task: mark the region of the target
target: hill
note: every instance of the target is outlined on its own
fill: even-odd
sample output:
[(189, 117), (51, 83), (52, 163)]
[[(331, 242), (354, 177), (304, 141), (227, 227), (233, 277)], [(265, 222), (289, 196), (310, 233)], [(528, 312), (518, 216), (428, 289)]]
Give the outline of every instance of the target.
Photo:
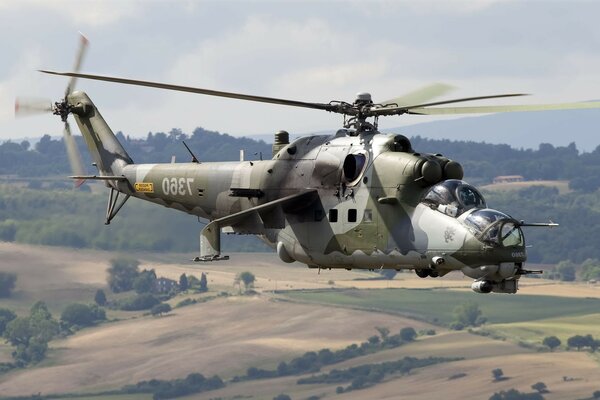
[[(114, 389), (143, 380), (181, 378), (194, 371), (208, 376), (214, 372), (227, 381), (225, 388), (185, 398), (189, 399), (240, 398), (271, 399), (278, 394), (286, 393), (297, 399), (314, 396), (350, 399), (384, 398), (429, 399), (433, 397), (452, 399), (487, 399), (493, 392), (513, 388), (528, 392), (533, 383), (542, 380), (551, 390), (545, 399), (586, 398), (597, 388), (598, 363), (586, 352), (541, 352), (517, 345), (508, 328), (521, 329), (523, 311), (512, 319), (510, 310), (527, 308), (523, 305), (515, 306), (514, 301), (530, 304), (553, 302), (558, 307), (548, 307), (566, 331), (575, 327), (580, 331), (586, 314), (571, 322), (563, 305), (569, 305), (575, 299), (553, 297), (555, 283), (539, 280), (528, 280), (519, 296), (481, 295), (464, 291), (470, 281), (454, 276), (424, 281), (411, 274), (400, 274), (393, 281), (365, 280), (376, 275), (368, 272), (324, 271), (320, 274), (296, 264), (284, 265), (271, 255), (246, 255), (218, 264), (174, 263), (172, 258), (163, 254), (139, 253), (143, 268), (155, 268), (160, 275), (176, 276), (182, 272), (197, 274), (201, 271), (208, 273), (210, 294), (225, 290), (230, 296), (176, 309), (165, 317), (144, 316), (139, 313), (91, 328), (84, 329), (69, 337), (51, 341), (49, 359), (35, 366), (0, 376), (0, 396), (25, 395), (36, 393), (82, 393)], [(417, 329), (435, 329), (436, 335), (418, 337), (416, 342), (354, 358), (322, 368), (322, 372), (396, 360), (406, 357), (459, 357), (463, 359), (414, 370), (409, 375), (393, 374), (372, 387), (336, 395), (337, 384), (298, 385), (297, 380), (312, 374), (236, 382), (229, 382), (234, 375), (243, 375), (249, 367), (272, 369), (306, 352), (329, 348), (333, 350), (364, 341), (377, 333), (376, 326), (388, 327), (393, 333), (408, 325)], [(77, 288), (103, 288), (107, 261), (117, 254), (103, 251), (76, 250), (2, 243), (0, 247), (0, 271), (18, 271), (19, 277), (15, 299), (0, 301), (0, 307), (20, 305), (23, 311), (37, 298), (48, 301), (54, 314), (69, 301), (85, 301), (86, 295)], [(436, 326), (385, 310), (385, 304), (403, 305), (416, 313), (420, 310), (405, 301), (418, 302), (428, 297), (434, 313), (448, 314), (445, 308), (435, 309), (435, 304), (455, 305), (465, 299), (486, 300), (497, 309), (505, 308), (502, 326), (491, 324), (487, 329), (508, 333), (508, 341), (463, 332), (448, 331), (440, 321)], [(329, 300), (316, 303), (291, 299), (297, 290), (315, 289), (336, 294), (330, 281), (338, 288), (360, 285), (371, 290), (351, 289), (353, 301), (370, 303), (370, 310)], [(242, 270), (252, 271), (257, 277), (256, 295), (239, 296), (231, 284), (236, 273)], [(492, 383), (491, 371), (500, 367), (510, 379)], [(146, 395), (124, 396), (105, 396), (102, 400), (151, 399)], [(565, 284), (566, 293), (578, 294), (581, 284)], [(542, 335), (530, 334), (529, 340), (537, 346), (541, 341)], [(542, 296), (538, 301), (526, 295), (531, 290)], [(376, 290), (387, 285), (406, 288)], [(536, 306), (529, 305), (529, 312), (535, 314)], [(409, 287), (421, 287), (430, 290), (414, 290)], [(287, 289), (274, 295), (273, 289)], [(389, 300), (381, 304), (381, 294)], [(187, 295), (171, 300), (176, 303)], [(489, 310), (490, 320), (497, 317)], [(564, 375), (574, 379), (565, 382)]]
[(542, 143), (549, 143), (556, 147), (567, 146), (572, 142), (576, 143), (578, 148), (586, 152), (593, 152), (598, 147), (597, 132), (600, 122), (600, 110), (563, 110), (561, 111), (502, 113), (421, 123), (398, 128), (392, 128), (391, 131), (412, 135), (418, 135), (431, 139), (447, 139), (490, 143), (495, 144), (510, 144), (513, 148), (535, 149)]

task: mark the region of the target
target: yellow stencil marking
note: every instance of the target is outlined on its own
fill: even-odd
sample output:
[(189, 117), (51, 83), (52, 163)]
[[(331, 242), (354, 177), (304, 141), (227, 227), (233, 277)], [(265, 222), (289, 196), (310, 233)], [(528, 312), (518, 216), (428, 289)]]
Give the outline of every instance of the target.
[(134, 187), (136, 192), (149, 193), (154, 193), (154, 190), (153, 183), (139, 182), (135, 182)]

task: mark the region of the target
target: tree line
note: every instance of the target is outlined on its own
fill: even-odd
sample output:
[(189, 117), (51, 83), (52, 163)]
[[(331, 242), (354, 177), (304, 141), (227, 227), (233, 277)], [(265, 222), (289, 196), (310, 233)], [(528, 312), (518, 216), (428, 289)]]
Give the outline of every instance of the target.
[[(491, 182), (494, 177), (500, 175), (522, 175), (529, 180), (543, 179), (548, 180), (564, 179), (570, 180), (573, 189), (590, 192), (600, 187), (600, 146), (590, 153), (580, 153), (574, 143), (564, 146), (556, 146), (546, 143), (541, 143), (537, 149), (517, 149), (505, 144), (495, 144), (448, 140), (428, 139), (417, 136), (411, 138), (413, 147), (416, 151), (424, 153), (441, 153), (459, 162), (463, 165), (467, 177), (481, 183)], [(184, 140), (201, 161), (234, 161), (239, 159), (239, 150), (244, 149), (247, 154), (258, 159), (262, 153), (266, 158), (271, 152), (271, 145), (259, 140), (248, 138), (240, 138), (198, 127), (190, 134), (175, 128), (167, 132), (150, 132), (144, 139), (132, 138), (118, 131), (117, 136), (135, 162), (139, 163), (158, 162), (169, 162), (174, 155), (178, 161), (190, 160), (191, 156), (182, 144)], [(6, 141), (0, 145), (0, 175), (17, 175), (23, 177), (36, 177), (69, 174), (69, 166), (63, 139), (53, 139), (45, 134), (33, 147), (28, 141)], [(82, 136), (76, 136), (76, 140), (84, 159), (84, 165), (90, 165), (91, 161)]]
[(421, 359), (413, 357), (405, 357), (397, 361), (385, 362), (378, 364), (366, 364), (340, 370), (334, 369), (327, 373), (322, 374), (300, 379), (296, 382), (299, 384), (325, 384), (351, 382), (347, 387), (338, 386), (335, 392), (339, 394), (351, 391), (367, 388), (381, 382), (387, 375), (399, 373), (403, 375), (410, 373), (414, 369), (434, 365), (439, 363), (457, 361), (462, 358), (434, 357), (430, 357)]
[[(198, 234), (202, 227), (195, 217), (174, 210), (161, 207), (135, 199), (130, 199), (110, 225), (104, 225), (106, 202), (105, 194), (100, 195), (87, 192), (58, 190), (35, 190), (0, 184), (0, 241), (108, 250), (127, 251), (133, 250), (181, 252), (199, 252)], [(223, 251), (268, 251), (268, 247), (255, 236), (223, 235), (222, 242)]]
[[(359, 344), (352, 344), (343, 349), (332, 351), (326, 348), (318, 351), (311, 351), (306, 353), (287, 362), (282, 361), (278, 364), (277, 368), (272, 370), (260, 369), (256, 367), (249, 367), (245, 376), (236, 376), (231, 381), (236, 382), (250, 380), (265, 379), (318, 372), (322, 367), (342, 362), (351, 359), (389, 349), (396, 348), (404, 344), (414, 341), (417, 337), (417, 333), (414, 328), (410, 327), (403, 328), (396, 334), (390, 336), (390, 330), (385, 327), (377, 327), (378, 335), (374, 335), (368, 338), (368, 340)], [(429, 335), (435, 334), (435, 331), (427, 331), (423, 333)]]

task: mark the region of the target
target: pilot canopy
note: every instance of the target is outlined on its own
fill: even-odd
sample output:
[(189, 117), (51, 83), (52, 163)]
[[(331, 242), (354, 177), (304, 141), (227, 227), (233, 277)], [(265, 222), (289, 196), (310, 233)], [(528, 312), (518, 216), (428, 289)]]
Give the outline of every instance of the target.
[(422, 202), (443, 213), (453, 217), (457, 217), (465, 212), (474, 208), (482, 209), (487, 207), (485, 200), (481, 194), (476, 188), (461, 180), (453, 179), (449, 179), (434, 185), (423, 197)]

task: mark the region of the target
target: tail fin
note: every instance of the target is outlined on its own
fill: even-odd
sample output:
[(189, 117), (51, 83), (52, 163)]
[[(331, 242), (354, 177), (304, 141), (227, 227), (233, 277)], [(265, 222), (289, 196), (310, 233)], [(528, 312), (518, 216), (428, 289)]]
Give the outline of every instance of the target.
[(83, 92), (78, 91), (68, 95), (68, 104), (71, 105), (71, 111), (85, 140), (93, 159), (102, 175), (111, 175), (109, 176), (121, 175), (123, 167), (128, 164), (133, 164), (133, 161), (122, 146), (112, 131), (88, 96)]

